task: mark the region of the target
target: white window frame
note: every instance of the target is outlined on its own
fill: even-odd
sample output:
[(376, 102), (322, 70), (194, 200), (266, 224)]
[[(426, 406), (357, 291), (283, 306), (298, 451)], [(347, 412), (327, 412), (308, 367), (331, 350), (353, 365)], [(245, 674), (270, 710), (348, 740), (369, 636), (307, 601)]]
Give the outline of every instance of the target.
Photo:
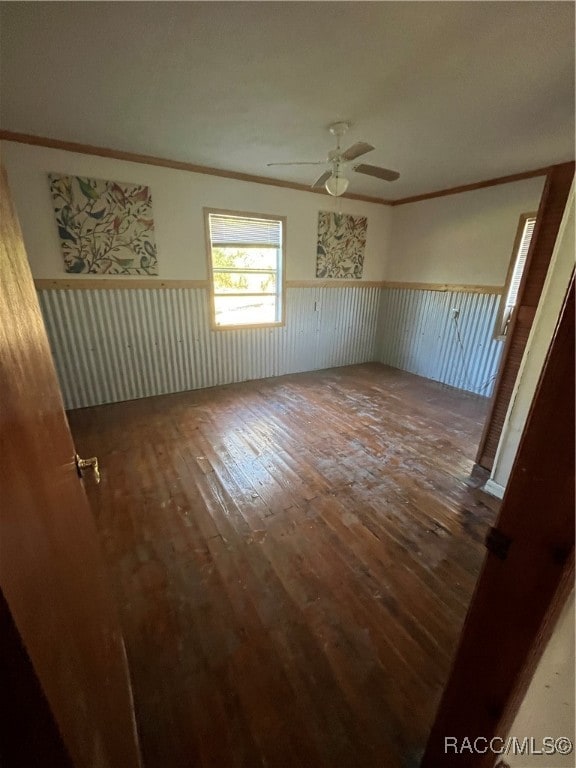
[[(494, 339), (499, 340), (506, 339), (512, 318), (517, 305), (518, 297), (524, 274), (528, 261), (528, 256), (536, 224), (537, 212), (523, 213), (519, 220), (511, 258), (496, 320), (494, 331)], [(530, 233), (528, 241), (526, 243), (526, 235)]]
[[(210, 321), (212, 330), (230, 330), (239, 329), (281, 327), (285, 324), (285, 274), (286, 252), (286, 216), (210, 208), (204, 208), (205, 234), (209, 281), (210, 303)], [(247, 292), (224, 292), (220, 294), (215, 290), (214, 273), (228, 271), (238, 273), (247, 272), (255, 272), (259, 270), (218, 268), (213, 265), (210, 214), (259, 220), (269, 220), (281, 223), (281, 245), (276, 270), (262, 270), (266, 272), (275, 272), (276, 278), (276, 289), (274, 293), (264, 294), (251, 294)], [(236, 296), (259, 295), (275, 295), (276, 320), (272, 322), (267, 321), (255, 323), (237, 323), (224, 325), (216, 323), (216, 304), (215, 299), (216, 295)]]

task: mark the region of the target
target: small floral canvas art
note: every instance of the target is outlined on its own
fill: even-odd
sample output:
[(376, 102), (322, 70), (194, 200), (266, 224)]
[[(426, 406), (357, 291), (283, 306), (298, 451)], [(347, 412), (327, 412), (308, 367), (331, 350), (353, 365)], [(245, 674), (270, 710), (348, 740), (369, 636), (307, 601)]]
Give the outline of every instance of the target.
[(361, 279), (363, 272), (363, 266), (367, 229), (367, 218), (340, 213), (319, 211), (316, 271), (316, 278), (344, 278)]
[(49, 173), (50, 185), (66, 272), (79, 273), (121, 275), (158, 275), (158, 269), (150, 188), (146, 186)]

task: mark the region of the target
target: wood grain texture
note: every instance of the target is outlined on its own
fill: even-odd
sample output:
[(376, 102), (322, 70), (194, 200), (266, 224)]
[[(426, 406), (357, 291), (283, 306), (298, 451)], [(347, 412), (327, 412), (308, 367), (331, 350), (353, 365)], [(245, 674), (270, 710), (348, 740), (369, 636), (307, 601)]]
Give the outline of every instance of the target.
[[(181, 161), (75, 142), (0, 129), (0, 139), (12, 142), (44, 147), (150, 165), (238, 180), (327, 195), (325, 187), (315, 188), (310, 186), (273, 178), (199, 165)], [(508, 183), (545, 175), (556, 166), (552, 165), (448, 188), (394, 200), (352, 193), (344, 193), (343, 198), (374, 203), (389, 206), (401, 205)]]
[[(38, 290), (52, 289), (57, 290), (89, 290), (183, 288), (209, 288), (209, 280), (168, 280), (153, 278), (148, 279), (132, 278), (125, 279), (117, 278), (103, 279), (95, 278), (59, 278), (55, 279), (43, 278), (37, 278), (34, 282)], [(425, 283), (388, 281), (352, 280), (328, 280), (315, 279), (311, 280), (285, 280), (285, 288), (341, 288), (345, 287), (364, 288), (368, 287), (393, 288), (446, 292), (464, 292), (486, 294), (501, 294), (504, 290), (503, 286), (463, 284)]]
[(398, 288), (412, 290), (434, 291), (441, 292), (462, 292), (484, 294), (500, 294), (504, 291), (503, 286), (464, 284), (428, 283), (410, 282), (384, 281), (381, 287), (388, 288)]
[(46, 699), (3, 595), (0, 589), (0, 705), (2, 713), (0, 720), (0, 764), (5, 768), (74, 768), (63, 742)]
[[(208, 289), (210, 285), (209, 280), (171, 280), (151, 278), (147, 279), (131, 278), (112, 278), (108, 279), (88, 278), (59, 278), (55, 279), (39, 278), (34, 281), (37, 289), (71, 290), (152, 289), (197, 288)], [(353, 280), (285, 280), (285, 288), (334, 288), (353, 287), (357, 288), (376, 287), (389, 287), (389, 284), (383, 281)], [(486, 286), (484, 292), (499, 293), (501, 288)], [(451, 290), (450, 286), (441, 286), (436, 290)], [(416, 284), (392, 284), (393, 286), (400, 285), (410, 287)], [(467, 291), (466, 287), (459, 288)], [(472, 291), (475, 287), (469, 286)]]
[[(203, 207), (206, 265), (208, 277), (209, 303), (209, 319), (211, 331), (226, 331), (241, 328), (245, 329), (270, 328), (284, 327), (286, 323), (286, 271), (287, 253), (286, 249), (287, 237), (287, 216), (276, 215)], [(214, 283), (212, 252), (212, 243), (210, 233), (210, 214), (236, 216), (269, 220), (281, 223), (281, 233), (282, 239), (280, 265), (280, 269), (275, 272), (276, 279), (280, 278), (280, 289), (276, 296), (276, 302), (280, 301), (280, 319), (274, 322), (258, 323), (249, 324), (247, 323), (220, 325), (216, 323)]]
[[(574, 448), (575, 394), (574, 314), (575, 309), (573, 278), (523, 433), (496, 526), (511, 540), (507, 557), (503, 560), (491, 553), (487, 556), (465, 625), (458, 651), (426, 751), (423, 768), (460, 768), (463, 756), (445, 748), (445, 737), (449, 735), (462, 742), (463, 737), (506, 737), (562, 608), (574, 584), (575, 489)], [(466, 754), (465, 763), (468, 768), (493, 768), (495, 757), (488, 751), (484, 754)]]
[(102, 484), (88, 488), (121, 608), (146, 768), (193, 766), (252, 768), (258, 766), (392, 768), (418, 766), (484, 553), (482, 541), (495, 513), (481, 502), (474, 488), (485, 478), (470, 477), (486, 401), (378, 364), (366, 364), (72, 411), (68, 416), (80, 451), (100, 458)]
[(503, 325), (504, 313), (506, 309), (506, 301), (510, 289), (510, 285), (515, 271), (525, 226), (528, 219), (535, 219), (537, 216), (537, 212), (528, 212), (520, 215), (505, 281), (502, 291), (504, 298), (499, 305), (497, 318), (494, 327), (494, 339), (505, 340), (505, 335), (500, 332)]
[[(136, 153), (104, 147), (16, 132), (0, 129), (0, 140), (4, 140), (19, 143), (114, 159), (148, 165), (162, 167), (235, 180), (272, 186), (329, 196), (324, 188), (314, 188), (310, 186), (284, 180), (195, 164), (187, 162)], [(389, 201), (376, 197), (351, 193), (346, 193), (340, 197), (384, 205), (388, 205)]]
[(361, 288), (374, 287), (385, 287), (386, 283), (383, 281), (376, 281), (360, 279), (313, 279), (311, 280), (287, 280), (285, 285), (289, 288), (332, 288), (357, 287)]
[(574, 163), (567, 163), (553, 168), (548, 176), (542, 197), (522, 279), (519, 287), (517, 305), (510, 322), (499, 371), (491, 401), (491, 410), (484, 429), (477, 456), (478, 463), (487, 470), (492, 469), (506, 416), (543, 288), (574, 175)]
[(435, 198), (442, 197), (499, 185), (511, 183), (540, 176), (546, 176), (555, 166), (547, 166), (522, 172), (484, 180), (454, 187), (442, 189), (419, 195), (412, 196), (391, 201), (389, 204), (393, 206), (413, 203)]
[(3, 168), (0, 180), (0, 420), (0, 587), (23, 645), (32, 664), (66, 748), (76, 768), (141, 768), (131, 690), (124, 643), (90, 506), (77, 471), (74, 446), (19, 226), (10, 196)]
[(157, 289), (208, 288), (209, 284), (207, 280), (165, 280), (154, 278), (111, 278), (107, 279), (95, 278), (62, 278), (56, 279), (36, 278), (34, 283), (37, 290), (123, 290), (146, 289), (150, 290)]

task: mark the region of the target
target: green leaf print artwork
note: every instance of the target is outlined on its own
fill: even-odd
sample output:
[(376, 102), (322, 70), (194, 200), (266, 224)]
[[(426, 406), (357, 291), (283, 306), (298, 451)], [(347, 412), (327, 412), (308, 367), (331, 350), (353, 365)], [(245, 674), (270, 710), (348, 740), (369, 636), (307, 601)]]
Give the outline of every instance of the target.
[(321, 278), (361, 279), (363, 272), (363, 266), (367, 229), (367, 218), (340, 213), (319, 211), (316, 268), (316, 277)]
[(50, 186), (66, 273), (77, 273), (123, 275), (158, 275), (158, 268), (150, 188), (146, 186), (55, 174), (49, 174)]

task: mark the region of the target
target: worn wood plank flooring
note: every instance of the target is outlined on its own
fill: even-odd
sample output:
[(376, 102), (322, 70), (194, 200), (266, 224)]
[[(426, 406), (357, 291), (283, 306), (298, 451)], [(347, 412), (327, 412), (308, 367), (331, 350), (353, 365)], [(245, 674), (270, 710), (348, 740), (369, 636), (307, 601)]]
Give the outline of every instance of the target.
[(102, 484), (86, 482), (119, 602), (133, 683), (145, 768), (277, 768), (408, 768), (418, 765), (484, 554), (482, 540), (495, 515), (476, 492), (473, 460), (488, 405), (483, 400), (378, 364), (366, 364), (79, 410), (68, 414), (79, 454), (100, 457)]

